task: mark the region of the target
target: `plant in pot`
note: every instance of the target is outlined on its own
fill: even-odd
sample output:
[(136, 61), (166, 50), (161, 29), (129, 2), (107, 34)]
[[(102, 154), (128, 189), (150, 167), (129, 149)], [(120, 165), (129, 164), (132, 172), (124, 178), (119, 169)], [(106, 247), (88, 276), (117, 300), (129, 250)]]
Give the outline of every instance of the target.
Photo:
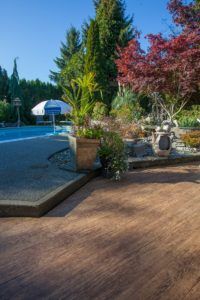
[(100, 128), (96, 128), (91, 126), (90, 118), (94, 105), (94, 94), (100, 93), (99, 86), (95, 82), (95, 76), (93, 73), (89, 73), (79, 78), (71, 81), (70, 86), (64, 87), (64, 94), (63, 99), (72, 106), (72, 110), (70, 116), (73, 123), (73, 134), (69, 136), (69, 142), (71, 153), (74, 163), (74, 168), (76, 171), (85, 170), (92, 170), (94, 165), (95, 160), (97, 155), (97, 150), (100, 142), (101, 130)]
[(128, 170), (127, 157), (125, 145), (122, 139), (118, 133), (114, 132), (104, 132), (98, 152), (99, 157), (101, 162), (103, 171), (103, 175), (108, 178), (113, 178), (116, 180), (120, 180), (123, 173)]

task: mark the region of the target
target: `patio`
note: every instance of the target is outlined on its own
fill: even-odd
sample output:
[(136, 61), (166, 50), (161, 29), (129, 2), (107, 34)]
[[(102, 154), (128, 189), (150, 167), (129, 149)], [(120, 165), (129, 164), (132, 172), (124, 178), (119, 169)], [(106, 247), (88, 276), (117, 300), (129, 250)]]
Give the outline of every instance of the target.
[(61, 169), (54, 162), (54, 164), (49, 161), (49, 157), (56, 153), (68, 147), (68, 144), (66, 136), (57, 136), (53, 137), (44, 137), (1, 144), (0, 159), (0, 216), (40, 216), (48, 211), (63, 200), (70, 194), (77, 189), (91, 178), (94, 174), (77, 173)]
[(39, 219), (21, 218), (0, 219), (0, 299), (6, 299), (125, 299), (137, 300), (153, 299), (186, 299), (191, 300), (200, 298), (200, 183), (200, 172), (199, 163), (181, 166), (131, 171), (120, 184), (99, 177), (91, 181), (45, 216)]

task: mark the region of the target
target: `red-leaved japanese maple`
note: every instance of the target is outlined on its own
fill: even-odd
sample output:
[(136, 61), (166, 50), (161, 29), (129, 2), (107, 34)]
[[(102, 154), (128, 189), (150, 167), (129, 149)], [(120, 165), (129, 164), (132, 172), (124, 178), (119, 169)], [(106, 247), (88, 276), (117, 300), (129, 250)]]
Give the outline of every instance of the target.
[(180, 25), (184, 30), (193, 29), (191, 30), (198, 29), (200, 25), (200, 1), (198, 0), (192, 2), (186, 5), (184, 4), (182, 0), (170, 0), (168, 4), (168, 8), (171, 14), (172, 14), (173, 20), (176, 25)]
[[(187, 30), (183, 30), (179, 36), (173, 37), (166, 39), (160, 34), (156, 35), (148, 35), (150, 46), (147, 53), (142, 50), (138, 41), (134, 40), (130, 41), (128, 45), (125, 49), (119, 49), (119, 57), (116, 62), (118, 69), (118, 80), (120, 84), (131, 87), (133, 91), (150, 95), (157, 101), (167, 114), (170, 120), (173, 120), (175, 116), (179, 113), (189, 100), (192, 94), (200, 90), (200, 30), (198, 27), (192, 28), (187, 27)], [(172, 2), (177, 3), (182, 1), (174, 0), (170, 2), (172, 10)], [(174, 17), (179, 13), (174, 13)], [(191, 9), (190, 5), (188, 9)]]

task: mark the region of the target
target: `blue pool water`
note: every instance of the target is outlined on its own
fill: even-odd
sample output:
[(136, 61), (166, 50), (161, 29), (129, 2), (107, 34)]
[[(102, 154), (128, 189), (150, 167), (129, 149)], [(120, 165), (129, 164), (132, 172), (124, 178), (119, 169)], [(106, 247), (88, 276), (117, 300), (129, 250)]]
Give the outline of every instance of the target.
[(4, 142), (8, 142), (20, 140), (29, 139), (44, 136), (48, 136), (56, 134), (70, 132), (70, 126), (65, 126), (59, 127), (61, 126), (56, 126), (55, 134), (53, 126), (23, 126), (25, 127), (15, 128), (0, 128), (0, 143)]

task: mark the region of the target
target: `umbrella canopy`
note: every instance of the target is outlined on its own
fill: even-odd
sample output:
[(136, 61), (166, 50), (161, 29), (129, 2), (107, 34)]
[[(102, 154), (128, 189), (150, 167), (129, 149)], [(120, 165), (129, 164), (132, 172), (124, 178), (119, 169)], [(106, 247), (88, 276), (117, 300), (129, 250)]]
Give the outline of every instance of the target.
[(35, 106), (32, 110), (32, 114), (38, 116), (40, 116), (52, 114), (63, 114), (70, 113), (71, 111), (71, 106), (68, 104), (60, 100), (46, 100), (48, 101), (44, 101)]

